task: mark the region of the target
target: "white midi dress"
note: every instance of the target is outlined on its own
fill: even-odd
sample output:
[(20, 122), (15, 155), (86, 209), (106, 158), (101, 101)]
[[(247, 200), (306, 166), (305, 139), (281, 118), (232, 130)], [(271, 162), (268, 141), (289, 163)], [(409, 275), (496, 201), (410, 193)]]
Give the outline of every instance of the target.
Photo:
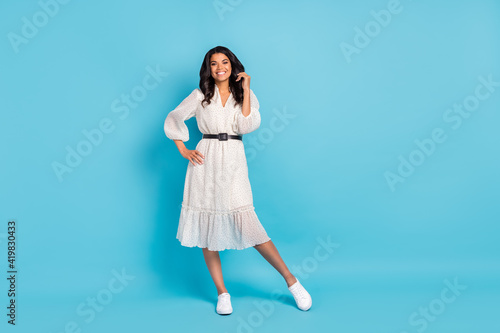
[[(221, 140), (203, 137), (194, 148), (204, 155), (203, 164), (188, 162), (179, 222), (176, 238), (181, 242), (181, 246), (207, 248), (213, 251), (219, 251), (227, 249), (244, 249), (270, 240), (255, 211), (243, 141), (235, 139)], [(251, 112), (247, 117), (243, 116), (241, 105), (234, 106), (235, 101), (231, 93), (223, 107), (218, 86), (215, 84), (213, 97), (210, 104), (201, 105), (204, 95), (200, 89), (195, 89), (173, 110), (167, 115), (164, 125), (164, 130), (167, 137), (172, 140), (189, 141), (189, 133), (185, 121), (195, 116), (200, 131), (204, 134), (226, 133), (230, 135), (244, 135), (256, 130), (260, 125), (261, 120), (258, 100), (251, 89), (250, 98)]]

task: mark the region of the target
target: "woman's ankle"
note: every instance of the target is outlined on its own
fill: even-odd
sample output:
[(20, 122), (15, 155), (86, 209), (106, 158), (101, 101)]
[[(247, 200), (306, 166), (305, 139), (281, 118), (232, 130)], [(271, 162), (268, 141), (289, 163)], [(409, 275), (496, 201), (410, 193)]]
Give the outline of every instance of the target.
[(218, 290), (218, 295), (222, 294), (223, 293), (228, 293), (227, 289), (223, 288), (225, 289), (222, 289)]
[(291, 274), (287, 276), (286, 275), (285, 280), (286, 282), (288, 287), (289, 287), (298, 281), (294, 275)]

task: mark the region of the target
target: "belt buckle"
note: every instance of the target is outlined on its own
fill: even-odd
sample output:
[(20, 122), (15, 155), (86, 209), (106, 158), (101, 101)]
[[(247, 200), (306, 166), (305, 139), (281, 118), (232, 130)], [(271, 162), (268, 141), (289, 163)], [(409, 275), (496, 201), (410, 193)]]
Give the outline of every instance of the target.
[(219, 133), (218, 136), (219, 141), (227, 141), (228, 139), (228, 134), (226, 133)]

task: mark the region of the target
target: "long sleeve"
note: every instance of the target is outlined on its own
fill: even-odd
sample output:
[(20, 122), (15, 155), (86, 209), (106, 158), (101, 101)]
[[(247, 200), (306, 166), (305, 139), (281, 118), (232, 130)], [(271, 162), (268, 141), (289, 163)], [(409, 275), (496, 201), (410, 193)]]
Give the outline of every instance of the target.
[(251, 132), (259, 128), (261, 121), (261, 116), (259, 110), (259, 103), (257, 98), (250, 88), (250, 114), (246, 117), (242, 114), (241, 110), (236, 112), (233, 124), (233, 130), (237, 133), (242, 134), (246, 134)]
[(189, 132), (185, 121), (191, 118), (196, 115), (196, 110), (200, 102), (197, 89), (194, 89), (189, 96), (188, 96), (173, 110), (167, 115), (164, 125), (164, 131), (167, 137), (172, 140), (181, 140), (185, 142), (189, 140)]

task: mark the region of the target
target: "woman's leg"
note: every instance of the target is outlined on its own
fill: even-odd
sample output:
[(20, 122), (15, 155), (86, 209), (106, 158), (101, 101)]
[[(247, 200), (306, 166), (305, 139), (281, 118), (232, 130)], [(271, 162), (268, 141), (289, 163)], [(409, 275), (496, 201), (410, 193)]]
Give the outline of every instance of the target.
[(218, 251), (211, 251), (207, 248), (203, 248), (203, 253), (207, 267), (214, 282), (219, 296), (221, 293), (228, 292), (224, 284), (219, 253)]
[(295, 277), (289, 270), (280, 255), (277, 249), (271, 240), (270, 241), (260, 244), (253, 246), (274, 268), (282, 275), (286, 282), (288, 287), (292, 285), (297, 281)]

